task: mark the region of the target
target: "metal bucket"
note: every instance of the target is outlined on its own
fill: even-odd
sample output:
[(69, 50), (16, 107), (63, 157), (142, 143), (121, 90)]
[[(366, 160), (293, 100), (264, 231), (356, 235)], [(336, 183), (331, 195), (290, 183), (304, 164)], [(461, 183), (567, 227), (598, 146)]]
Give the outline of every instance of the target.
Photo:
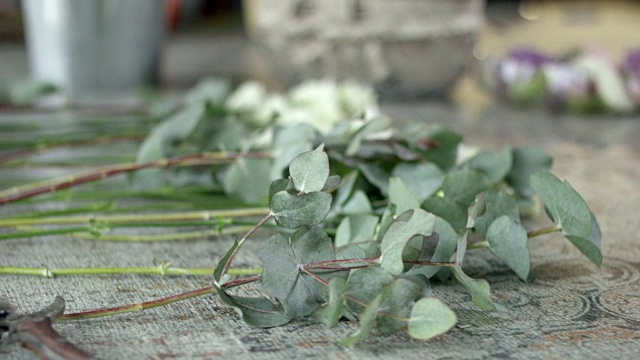
[(29, 57), (32, 75), (35, 80), (49, 82), (61, 86), (66, 92), (69, 99), (77, 101), (98, 99), (102, 96), (111, 97), (136, 90), (141, 86), (155, 83), (158, 77), (159, 60), (164, 30), (164, 0), (22, 0), (25, 22)]

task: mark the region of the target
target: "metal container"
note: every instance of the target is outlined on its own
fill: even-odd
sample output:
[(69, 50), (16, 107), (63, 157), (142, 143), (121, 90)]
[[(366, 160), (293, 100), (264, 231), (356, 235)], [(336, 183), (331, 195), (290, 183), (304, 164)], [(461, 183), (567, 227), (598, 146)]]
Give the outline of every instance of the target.
[(32, 75), (35, 80), (49, 82), (61, 86), (72, 101), (95, 100), (103, 96), (112, 97), (138, 89), (142, 85), (152, 84), (157, 80), (162, 39), (164, 34), (164, 0), (22, 0), (25, 22), (29, 57)]

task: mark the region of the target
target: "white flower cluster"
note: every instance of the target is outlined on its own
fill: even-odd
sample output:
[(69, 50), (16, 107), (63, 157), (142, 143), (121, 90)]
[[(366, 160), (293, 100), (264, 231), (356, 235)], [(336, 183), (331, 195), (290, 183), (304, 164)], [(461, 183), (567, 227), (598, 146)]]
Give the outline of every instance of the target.
[(286, 126), (302, 123), (311, 125), (322, 134), (327, 134), (339, 121), (351, 118), (365, 112), (378, 112), (377, 100), (375, 92), (372, 88), (349, 82), (338, 83), (326, 80), (305, 82), (293, 88), (285, 94), (277, 93), (269, 93), (263, 84), (251, 81), (241, 85), (227, 98), (226, 105), (229, 109), (245, 116), (239, 116), (255, 126), (263, 127), (272, 124)]

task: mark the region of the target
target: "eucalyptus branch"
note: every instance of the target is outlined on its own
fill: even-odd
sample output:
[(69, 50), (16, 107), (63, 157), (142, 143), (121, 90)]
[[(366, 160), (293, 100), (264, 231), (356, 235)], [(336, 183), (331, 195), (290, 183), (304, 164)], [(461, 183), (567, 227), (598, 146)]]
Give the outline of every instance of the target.
[[(18, 275), (39, 276), (49, 278), (53, 278), (58, 276), (77, 275), (102, 275), (125, 274), (151, 275), (170, 276), (210, 276), (214, 270), (213, 268), (188, 268), (172, 267), (168, 262), (157, 266), (149, 267), (106, 267), (84, 268), (80, 267), (74, 268), (25, 267), (5, 266), (0, 266), (0, 274), (11, 275)], [(234, 276), (255, 275), (261, 273), (262, 268), (230, 268), (228, 274)]]
[(167, 159), (162, 159), (140, 164), (131, 163), (111, 165), (103, 167), (84, 173), (73, 176), (66, 177), (33, 183), (8, 189), (0, 192), (0, 205), (9, 203), (46, 193), (53, 192), (89, 182), (100, 180), (120, 174), (144, 169), (155, 168), (167, 168), (181, 166), (210, 165), (223, 164), (227, 164), (239, 158), (260, 158), (271, 157), (268, 153), (257, 152), (249, 153), (237, 153), (217, 152), (215, 153), (203, 153)]

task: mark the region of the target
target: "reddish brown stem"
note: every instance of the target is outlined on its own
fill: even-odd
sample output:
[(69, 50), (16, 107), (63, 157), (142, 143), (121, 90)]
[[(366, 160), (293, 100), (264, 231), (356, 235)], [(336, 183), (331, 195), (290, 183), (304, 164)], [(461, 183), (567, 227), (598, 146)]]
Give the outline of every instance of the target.
[(168, 168), (177, 166), (225, 164), (232, 160), (242, 157), (253, 158), (263, 158), (271, 156), (266, 153), (257, 152), (244, 154), (236, 153), (203, 153), (167, 159), (162, 159), (140, 164), (118, 164), (100, 168), (89, 172), (71, 177), (66, 177), (59, 180), (47, 181), (10, 189), (0, 192), (0, 205), (2, 205), (39, 195), (53, 192), (86, 183), (129, 172), (152, 168)]

